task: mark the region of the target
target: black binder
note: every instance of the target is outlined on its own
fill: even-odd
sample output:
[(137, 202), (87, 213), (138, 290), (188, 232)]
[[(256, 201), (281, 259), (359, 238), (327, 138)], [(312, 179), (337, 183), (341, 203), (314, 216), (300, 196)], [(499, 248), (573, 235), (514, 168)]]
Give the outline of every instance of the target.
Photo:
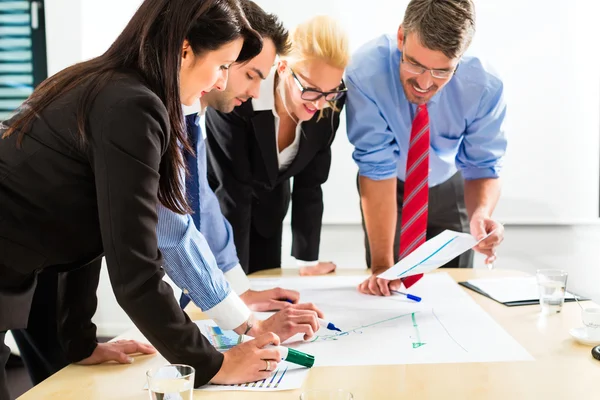
[[(495, 299), (479, 288), (478, 287), (467, 282), (458, 282), (460, 285), (472, 290), (499, 303), (509, 307), (516, 306), (532, 305), (539, 304), (539, 299), (527, 299), (504, 302), (501, 302)], [(585, 301), (590, 299), (579, 296), (572, 292), (570, 293), (577, 297), (579, 301)], [(564, 302), (573, 302), (576, 300), (573, 298), (565, 298)]]

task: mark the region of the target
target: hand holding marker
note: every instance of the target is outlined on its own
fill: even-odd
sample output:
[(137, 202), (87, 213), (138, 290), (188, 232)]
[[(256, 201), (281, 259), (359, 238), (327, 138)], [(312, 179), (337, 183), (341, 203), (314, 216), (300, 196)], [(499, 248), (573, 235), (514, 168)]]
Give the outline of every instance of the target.
[[(285, 347), (281, 345), (277, 346), (270, 344), (263, 347), (265, 349), (277, 349), (279, 353), (282, 360), (309, 368), (310, 368), (314, 365), (315, 359), (312, 355), (299, 351), (295, 349)], [(242, 341), (244, 342), (249, 341), (254, 339), (252, 336), (242, 335)]]
[[(320, 326), (329, 330), (340, 332), (342, 332), (342, 330), (338, 328), (332, 323), (319, 318), (318, 319)], [(287, 302), (292, 303), (292, 300), (288, 299), (286, 299)]]

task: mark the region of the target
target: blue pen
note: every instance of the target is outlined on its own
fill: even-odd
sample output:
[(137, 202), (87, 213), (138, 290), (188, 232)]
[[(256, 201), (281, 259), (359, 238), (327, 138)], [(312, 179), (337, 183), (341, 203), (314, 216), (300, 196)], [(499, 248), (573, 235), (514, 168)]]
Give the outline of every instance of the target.
[[(342, 330), (338, 328), (332, 323), (319, 318), (318, 321), (319, 319), (320, 326), (333, 331), (342, 332)], [(293, 303), (292, 300), (289, 299), (285, 299), (286, 302)]]
[(391, 290), (391, 292), (397, 294), (405, 296), (407, 299), (412, 300), (416, 302), (420, 302), (422, 300), (420, 297), (405, 293), (393, 290)]

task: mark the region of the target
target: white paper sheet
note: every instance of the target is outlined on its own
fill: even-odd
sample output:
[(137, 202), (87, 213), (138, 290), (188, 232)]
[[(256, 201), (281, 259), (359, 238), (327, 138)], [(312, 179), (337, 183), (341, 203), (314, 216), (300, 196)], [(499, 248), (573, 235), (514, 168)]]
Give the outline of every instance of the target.
[[(407, 277), (413, 275), (429, 272), (442, 266), (456, 257), (467, 251), (484, 239), (476, 240), (472, 235), (464, 233), (448, 230), (445, 231), (425, 242), (411, 253), (389, 269), (377, 277), (388, 280), (392, 280)], [(490, 232), (487, 237), (494, 232)]]
[[(507, 277), (505, 278), (477, 279), (470, 280), (467, 282), (477, 287), (499, 302), (531, 301), (538, 300), (539, 298), (538, 286), (536, 277)], [(565, 292), (565, 299), (574, 299), (573, 293)]]
[[(196, 389), (196, 390), (211, 391), (257, 391), (261, 392), (268, 391), (276, 391), (300, 389), (308, 373), (309, 369), (283, 361), (278, 364), (278, 368), (272, 373), (270, 377), (262, 381), (233, 385), (221, 385), (209, 384)], [(234, 331), (223, 331), (211, 320), (203, 320), (201, 321), (195, 321), (201, 331), (218, 350), (225, 351), (236, 345), (239, 337)]]
[[(380, 365), (424, 363), (487, 362), (531, 360), (531, 356), (464, 292), (446, 273), (427, 274), (417, 285), (411, 287), (411, 294), (422, 297), (420, 304), (407, 300), (402, 296), (378, 297), (360, 294), (356, 287), (365, 277), (307, 277), (251, 280), (253, 289), (265, 289), (277, 286), (300, 291), (302, 302), (314, 302), (325, 314), (325, 318), (344, 331), (340, 334), (321, 328), (317, 333), (316, 337), (305, 343), (298, 334), (284, 343), (315, 356), (315, 366)], [(262, 313), (261, 317), (266, 318), (268, 314)]]

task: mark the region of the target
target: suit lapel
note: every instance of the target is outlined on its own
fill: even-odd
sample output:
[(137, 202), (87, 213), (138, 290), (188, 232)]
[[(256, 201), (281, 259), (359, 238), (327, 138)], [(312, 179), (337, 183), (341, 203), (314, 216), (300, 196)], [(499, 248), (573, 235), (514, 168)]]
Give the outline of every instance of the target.
[(315, 118), (302, 123), (302, 129), (299, 134), (301, 135), (297, 155), (287, 169), (283, 172), (282, 177), (284, 179), (293, 176), (302, 170), (306, 164), (306, 158), (312, 158), (322, 142), (322, 135), (327, 133), (323, 131), (322, 124), (318, 124)]
[(263, 111), (257, 111), (251, 119), (256, 139), (260, 149), (267, 173), (271, 184), (275, 184), (279, 170), (277, 155), (277, 146), (275, 134), (274, 118), (271, 110), (267, 110)]

